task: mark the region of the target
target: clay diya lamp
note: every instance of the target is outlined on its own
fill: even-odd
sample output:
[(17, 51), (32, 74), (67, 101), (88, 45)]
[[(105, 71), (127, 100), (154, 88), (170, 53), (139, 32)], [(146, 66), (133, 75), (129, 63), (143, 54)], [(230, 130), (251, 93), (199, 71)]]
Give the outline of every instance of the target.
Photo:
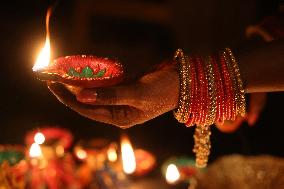
[(58, 82), (66, 85), (71, 92), (79, 88), (92, 88), (105, 87), (117, 84), (122, 81), (123, 77), (123, 67), (118, 61), (105, 58), (98, 57), (90, 55), (74, 55), (70, 56), (61, 57), (56, 59), (46, 67), (42, 69), (34, 71), (36, 75), (40, 80), (47, 81)]
[(143, 176), (149, 173), (154, 169), (156, 164), (156, 160), (155, 156), (151, 153), (145, 150), (141, 149), (137, 149), (135, 150), (134, 150), (136, 162), (136, 169), (133, 175), (136, 176)]

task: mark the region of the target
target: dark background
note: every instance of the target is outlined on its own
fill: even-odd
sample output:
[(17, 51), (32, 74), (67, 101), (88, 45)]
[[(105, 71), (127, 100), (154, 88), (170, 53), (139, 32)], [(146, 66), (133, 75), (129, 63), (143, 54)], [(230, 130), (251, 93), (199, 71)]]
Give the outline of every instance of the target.
[[(248, 25), (256, 23), (264, 17), (277, 12), (279, 1), (274, 0), (260, 1), (217, 0), (191, 1), (142, 0), (130, 1), (125, 0), (115, 1), (79, 1), (62, 0), (57, 6), (50, 23), (53, 57), (74, 54), (90, 54), (118, 58), (126, 67), (130, 78), (135, 78), (162, 61), (171, 58), (176, 48), (182, 46), (187, 52), (200, 53), (205, 53), (219, 49), (225, 46), (237, 46), (245, 43), (244, 30)], [(174, 155), (192, 155), (193, 137), (193, 128), (187, 128), (176, 121), (170, 112), (145, 123), (126, 130), (121, 129), (84, 118), (69, 109), (60, 103), (56, 99), (49, 91), (44, 83), (36, 79), (31, 70), (39, 49), (45, 41), (45, 16), (48, 6), (54, 3), (54, 1), (33, 0), (29, 1), (12, 1), (1, 2), (0, 9), (1, 30), (0, 37), (0, 63), (1, 67), (0, 82), (1, 91), (0, 114), (0, 143), (16, 143), (23, 144), (25, 133), (30, 130), (39, 127), (56, 125), (70, 129), (75, 136), (75, 140), (102, 137), (113, 140), (117, 140), (122, 132), (128, 133), (135, 147), (141, 147), (152, 151), (162, 159)], [(274, 93), (268, 95), (267, 105), (259, 120), (254, 127), (249, 127), (245, 124), (233, 134), (223, 134), (213, 127), (212, 140), (212, 159), (229, 153), (256, 154), (266, 153), (284, 157), (284, 140), (283, 134), (284, 130), (283, 115), (284, 97), (283, 93)]]

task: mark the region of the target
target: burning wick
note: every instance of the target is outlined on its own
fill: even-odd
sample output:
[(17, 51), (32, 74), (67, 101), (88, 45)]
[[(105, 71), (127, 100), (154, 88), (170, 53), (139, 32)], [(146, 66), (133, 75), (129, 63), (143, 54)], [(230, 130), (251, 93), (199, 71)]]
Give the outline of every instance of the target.
[(33, 71), (37, 71), (41, 70), (45, 68), (49, 65), (50, 61), (50, 42), (49, 22), (52, 11), (52, 8), (49, 8), (46, 15), (46, 39), (44, 47), (43, 47), (38, 56), (36, 62), (33, 67)]
[(122, 136), (121, 141), (121, 145), (122, 161), (123, 169), (126, 174), (131, 174), (135, 172), (136, 167), (136, 163), (134, 151), (131, 144), (129, 138), (125, 136)]
[(166, 179), (167, 183), (171, 184), (175, 184), (180, 178), (180, 174), (176, 166), (177, 165), (171, 164), (169, 165), (168, 166), (166, 170)]

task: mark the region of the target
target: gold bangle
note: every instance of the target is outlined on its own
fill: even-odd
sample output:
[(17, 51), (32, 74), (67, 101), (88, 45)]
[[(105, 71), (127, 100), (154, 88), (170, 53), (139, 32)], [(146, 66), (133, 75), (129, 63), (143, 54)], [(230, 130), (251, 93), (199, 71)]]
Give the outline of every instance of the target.
[(208, 81), (208, 88), (209, 102), (208, 115), (205, 123), (206, 125), (210, 125), (214, 124), (216, 116), (216, 100), (217, 96), (216, 91), (215, 77), (212, 64), (212, 57), (208, 57), (205, 61), (206, 76)]
[(243, 85), (243, 83), (241, 77), (239, 68), (236, 60), (231, 49), (229, 48), (224, 49), (229, 56), (232, 63), (233, 70), (237, 85), (237, 110), (236, 112), (243, 117), (246, 115), (246, 108), (245, 95), (245, 91)]
[(183, 51), (180, 49), (178, 49), (175, 54), (174, 59), (178, 64), (179, 68), (180, 87), (179, 91), (179, 99), (178, 106), (177, 110), (174, 110), (174, 115), (177, 120), (182, 123), (184, 123), (188, 120), (189, 114), (188, 110), (189, 106), (190, 98), (189, 91), (189, 87), (191, 84), (190, 76), (189, 71), (190, 67), (188, 59), (188, 57), (184, 55)]
[(237, 114), (238, 105), (240, 101), (238, 88), (237, 85), (236, 77), (232, 63), (231, 58), (226, 52), (227, 51), (222, 51), (223, 55), (227, 69), (228, 69), (229, 74), (232, 87), (233, 93), (232, 101), (233, 101), (231, 112), (231, 114), (229, 118), (231, 120), (235, 120), (238, 113)]

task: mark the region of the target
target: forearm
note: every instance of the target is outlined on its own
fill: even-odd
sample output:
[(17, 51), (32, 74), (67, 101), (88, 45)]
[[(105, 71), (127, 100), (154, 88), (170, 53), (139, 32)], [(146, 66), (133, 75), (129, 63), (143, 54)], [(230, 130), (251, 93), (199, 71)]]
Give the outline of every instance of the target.
[(241, 73), (242, 78), (244, 82), (245, 90), (247, 93), (258, 92), (284, 91), (284, 40), (273, 41), (273, 42), (260, 45), (252, 47), (243, 47), (235, 50), (235, 54), (238, 61)]

